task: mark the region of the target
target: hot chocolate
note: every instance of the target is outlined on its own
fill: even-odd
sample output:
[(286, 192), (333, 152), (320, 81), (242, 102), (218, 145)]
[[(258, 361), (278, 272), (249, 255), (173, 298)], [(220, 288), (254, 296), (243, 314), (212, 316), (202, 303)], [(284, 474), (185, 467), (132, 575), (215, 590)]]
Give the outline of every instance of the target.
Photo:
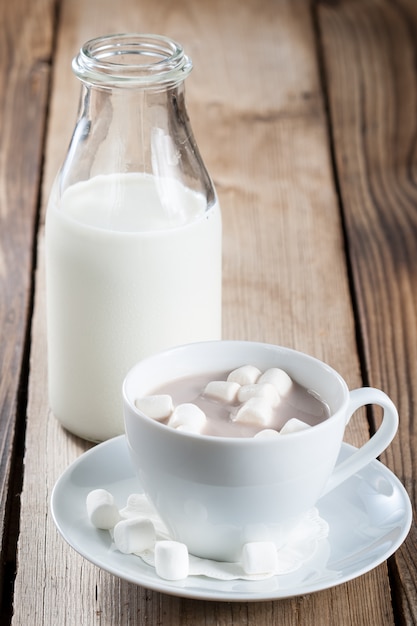
[(253, 366), (246, 365), (231, 372), (220, 372), (176, 379), (154, 390), (152, 395), (136, 400), (136, 406), (145, 413), (161, 422), (178, 429), (212, 436), (233, 437), (276, 436), (315, 425), (328, 418), (330, 413), (327, 405), (313, 390), (307, 389), (289, 377), (283, 370), (273, 367), (263, 373)]

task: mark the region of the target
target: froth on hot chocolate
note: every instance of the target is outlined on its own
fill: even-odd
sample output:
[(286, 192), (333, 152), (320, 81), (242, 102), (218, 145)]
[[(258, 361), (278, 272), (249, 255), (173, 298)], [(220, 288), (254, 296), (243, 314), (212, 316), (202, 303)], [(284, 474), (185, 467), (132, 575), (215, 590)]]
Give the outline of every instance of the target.
[(316, 425), (329, 417), (329, 406), (312, 390), (304, 387), (292, 378), (282, 368), (270, 368), (263, 372), (251, 365), (244, 365), (229, 372), (214, 372), (209, 374), (179, 378), (164, 384), (145, 397), (138, 398), (135, 403), (137, 408), (145, 414), (171, 427), (179, 430), (213, 436), (232, 437), (276, 437)]

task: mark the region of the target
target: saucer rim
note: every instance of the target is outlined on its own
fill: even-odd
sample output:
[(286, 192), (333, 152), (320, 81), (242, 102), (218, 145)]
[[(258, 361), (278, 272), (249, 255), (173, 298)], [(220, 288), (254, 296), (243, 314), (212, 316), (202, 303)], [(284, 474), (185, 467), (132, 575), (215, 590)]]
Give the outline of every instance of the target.
[[(162, 593), (191, 599), (236, 602), (253, 602), (283, 599), (313, 593), (335, 587), (365, 574), (384, 562), (397, 550), (407, 537), (412, 523), (412, 508), (410, 499), (404, 487), (396, 475), (391, 470), (378, 460), (371, 461), (366, 467), (337, 487), (335, 492), (357, 477), (361, 478), (374, 469), (398, 489), (402, 497), (404, 513), (398, 536), (389, 546), (366, 565), (352, 570), (348, 573), (308, 584), (304, 584), (297, 587), (262, 591), (261, 587), (266, 581), (256, 581), (255, 587), (259, 587), (260, 591), (251, 591), (221, 592), (217, 589), (210, 589), (210, 579), (202, 576), (191, 576), (194, 583), (201, 579), (208, 588), (197, 587), (184, 581), (174, 582), (161, 579), (152, 568), (137, 557), (139, 566), (136, 575), (132, 575), (111, 561), (115, 553), (105, 549), (103, 554), (98, 555), (93, 551), (88, 549), (89, 544), (88, 537), (81, 541), (76, 541), (74, 521), (66, 520), (60, 511), (59, 500), (67, 490), (66, 497), (80, 503), (81, 491), (85, 498), (86, 488), (71, 484), (71, 477), (75, 471), (79, 470), (90, 461), (92, 457), (106, 457), (113, 458), (113, 463), (117, 463), (117, 459), (122, 453), (123, 446), (125, 446), (126, 462), (131, 473), (124, 481), (136, 480), (135, 473), (129, 459), (126, 438), (124, 434), (96, 445), (83, 453), (69, 465), (59, 477), (52, 490), (50, 501), (50, 508), (53, 520), (59, 533), (69, 546), (89, 562), (117, 577), (131, 583)], [(356, 449), (353, 445), (342, 442), (341, 454), (352, 454)], [(95, 483), (88, 486), (88, 490), (99, 488), (111, 489), (111, 483)], [(93, 530), (101, 535), (107, 539), (108, 531)], [(80, 525), (87, 521), (86, 516), (84, 520), (75, 520)], [(322, 498), (332, 498), (331, 492)], [(218, 585), (223, 581), (217, 580), (212, 582)], [(131, 555), (119, 555), (123, 558)], [(320, 499), (316, 506), (320, 507)]]

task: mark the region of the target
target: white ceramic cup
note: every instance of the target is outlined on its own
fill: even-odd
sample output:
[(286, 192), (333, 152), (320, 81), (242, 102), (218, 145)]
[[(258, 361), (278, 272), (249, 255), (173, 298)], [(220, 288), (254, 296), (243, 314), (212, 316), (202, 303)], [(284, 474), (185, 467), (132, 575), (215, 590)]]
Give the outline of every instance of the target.
[[(373, 388), (362, 388), (350, 391), (342, 377), (328, 365), (306, 354), (279, 346), (245, 341), (213, 341), (176, 347), (142, 360), (131, 369), (124, 382), (123, 393), (126, 436), (132, 460), (142, 487), (175, 539), (186, 544), (191, 554), (223, 561), (238, 561), (244, 542), (270, 539), (281, 525), (294, 522), (315, 505), (320, 498), (376, 458), (392, 441), (398, 426), (398, 412), (386, 393)], [(178, 378), (230, 370), (246, 364), (254, 365), (263, 370), (279, 366), (301, 385), (318, 393), (330, 408), (330, 417), (316, 426), (272, 439), (219, 437), (181, 432), (149, 418), (135, 407), (135, 399), (150, 394), (161, 385)], [(358, 408), (370, 404), (380, 405), (383, 410), (382, 422), (375, 434), (349, 458), (335, 468), (347, 423)]]

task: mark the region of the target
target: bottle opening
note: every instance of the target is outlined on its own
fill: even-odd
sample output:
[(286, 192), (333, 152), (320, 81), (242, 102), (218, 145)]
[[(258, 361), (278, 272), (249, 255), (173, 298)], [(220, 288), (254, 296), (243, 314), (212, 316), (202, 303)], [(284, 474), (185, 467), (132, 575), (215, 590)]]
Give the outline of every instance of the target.
[(183, 81), (192, 69), (192, 62), (185, 54), (181, 45), (167, 37), (161, 35), (132, 33), (126, 34), (107, 35), (90, 40), (84, 44), (73, 61), (72, 68), (77, 77), (84, 82), (105, 87), (133, 87), (154, 88), (172, 86)]

